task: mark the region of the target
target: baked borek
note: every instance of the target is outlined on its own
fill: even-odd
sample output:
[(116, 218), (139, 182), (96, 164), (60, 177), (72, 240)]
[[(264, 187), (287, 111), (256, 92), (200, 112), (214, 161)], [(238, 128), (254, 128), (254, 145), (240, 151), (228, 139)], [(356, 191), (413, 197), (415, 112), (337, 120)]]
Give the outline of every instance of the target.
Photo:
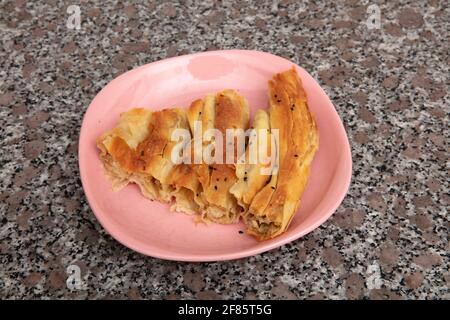
[(268, 184), (263, 187), (254, 197), (247, 212), (243, 216), (248, 232), (259, 240), (265, 240), (278, 236), (287, 229), (299, 206), (301, 197), (304, 191), (309, 177), (311, 164), (319, 143), (319, 137), (315, 121), (308, 108), (307, 99), (301, 80), (293, 67), (292, 69), (275, 75), (269, 83), (269, 110), (271, 130), (278, 129), (279, 136), (277, 149), (279, 153), (279, 166), (277, 174), (273, 174)]

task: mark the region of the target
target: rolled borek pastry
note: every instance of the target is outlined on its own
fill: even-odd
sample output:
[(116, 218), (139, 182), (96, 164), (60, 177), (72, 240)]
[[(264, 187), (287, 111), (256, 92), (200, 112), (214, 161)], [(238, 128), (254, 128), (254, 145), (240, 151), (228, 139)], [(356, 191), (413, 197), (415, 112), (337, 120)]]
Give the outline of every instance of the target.
[[(117, 190), (132, 182), (138, 184), (143, 194), (150, 199), (168, 202), (176, 199), (176, 204), (171, 208), (193, 214), (199, 209), (194, 200), (194, 195), (199, 192), (200, 186), (195, 174), (189, 166), (173, 164), (171, 157), (171, 153), (177, 142), (172, 140), (172, 132), (176, 129), (184, 129), (190, 132), (185, 109), (172, 108), (154, 112), (144, 109), (133, 109), (122, 114), (116, 127), (102, 135), (97, 141), (97, 145), (100, 150), (100, 157), (107, 175), (113, 183), (113, 189)], [(175, 187), (174, 180), (178, 182)]]
[(247, 212), (243, 216), (248, 232), (259, 240), (266, 240), (277, 236), (286, 231), (299, 206), (301, 197), (305, 189), (310, 172), (310, 166), (319, 143), (319, 137), (315, 121), (308, 108), (307, 99), (301, 81), (294, 68), (275, 75), (269, 83), (270, 124), (271, 130), (278, 129), (279, 136), (277, 149), (279, 153), (279, 165), (278, 173), (273, 175), (268, 183), (254, 197)]
[(253, 129), (250, 135), (246, 151), (244, 163), (237, 162), (236, 169), (237, 182), (233, 185), (230, 191), (236, 198), (239, 204), (246, 212), (254, 197), (267, 183), (270, 179), (276, 158), (276, 149), (275, 140), (270, 131), (270, 123), (269, 114), (264, 110), (259, 109), (255, 114), (253, 124)]
[[(203, 220), (226, 224), (237, 222), (243, 210), (238, 204), (236, 198), (230, 193), (230, 189), (237, 180), (234, 161), (241, 156), (237, 147), (233, 150), (232, 163), (226, 163), (226, 129), (236, 129), (247, 130), (249, 121), (249, 108), (246, 99), (238, 94), (233, 90), (225, 90), (219, 93), (207, 95), (204, 99), (194, 101), (187, 112), (191, 131), (194, 132), (193, 147), (193, 162), (192, 167), (197, 174), (202, 191), (195, 200), (201, 208)], [(206, 134), (208, 129), (217, 129), (222, 139), (222, 146), (217, 144), (217, 139), (206, 142), (203, 135), (195, 136), (200, 123), (202, 133)], [(211, 150), (214, 157), (211, 162), (204, 162), (205, 149)], [(241, 152), (245, 153), (245, 146)]]

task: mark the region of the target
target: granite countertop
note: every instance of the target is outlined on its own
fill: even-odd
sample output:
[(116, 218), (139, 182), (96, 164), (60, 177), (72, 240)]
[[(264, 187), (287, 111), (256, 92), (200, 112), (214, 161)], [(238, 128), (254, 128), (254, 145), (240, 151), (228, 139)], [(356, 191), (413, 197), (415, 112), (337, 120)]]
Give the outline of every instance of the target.
[[(79, 30), (67, 27), (69, 1), (17, 1), (0, 1), (0, 137), (0, 220), (0, 298), (275, 298), (349, 299), (360, 298), (449, 298), (449, 154), (449, 9), (443, 0), (415, 1), (377, 1), (381, 15), (380, 25), (369, 21), (368, 1), (325, 1), (318, 5), (289, 1), (258, 1), (246, 3), (227, 1), (183, 1), (179, 3), (142, 1), (125, 4), (112, 1), (73, 1), (80, 7), (81, 25)], [(176, 263), (143, 256), (124, 247), (109, 236), (98, 223), (88, 205), (79, 178), (77, 144), (82, 117), (87, 107), (98, 91), (117, 75), (137, 66), (171, 56), (208, 50), (242, 48), (266, 51), (288, 58), (302, 66), (318, 79), (334, 103), (349, 135), (353, 158), (353, 178), (349, 193), (333, 217), (322, 226), (299, 240), (267, 253), (235, 261), (215, 263)], [(73, 289), (66, 287), (67, 268), (74, 265), (80, 268), (83, 286)]]

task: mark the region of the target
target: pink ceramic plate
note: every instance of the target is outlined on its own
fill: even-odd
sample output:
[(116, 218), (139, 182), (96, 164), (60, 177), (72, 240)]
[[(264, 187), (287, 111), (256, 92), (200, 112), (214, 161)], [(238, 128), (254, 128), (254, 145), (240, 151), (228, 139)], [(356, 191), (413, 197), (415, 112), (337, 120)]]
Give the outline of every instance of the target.
[(94, 99), (86, 112), (81, 129), (79, 145), (79, 162), (82, 184), (91, 208), (102, 225), (119, 242), (138, 252), (158, 258), (183, 261), (211, 261), (235, 259), (253, 255), (275, 248), (292, 241), (312, 231), (326, 221), (341, 203), (348, 189), (351, 177), (351, 153), (346, 133), (338, 115), (328, 97), (315, 80), (303, 68), (297, 67), (307, 93), (310, 109), (316, 116), (320, 133), (320, 146), (313, 162), (311, 176), (300, 207), (287, 232), (281, 236), (265, 242), (259, 242), (250, 236), (238, 232), (245, 227), (240, 224), (234, 225), (196, 224), (190, 215), (170, 212), (167, 205), (149, 201), (140, 194), (137, 186), (130, 185), (115, 194), (111, 189), (111, 184), (104, 174), (95, 143), (97, 137), (117, 123), (120, 113), (137, 106), (155, 110), (176, 106), (188, 107), (190, 102), (207, 94), (227, 88), (234, 88), (247, 98), (253, 110), (267, 107), (267, 81), (276, 73), (290, 68), (294, 63), (274, 55), (256, 51), (232, 50), (200, 53), (172, 58), (145, 65), (122, 75), (109, 83)]

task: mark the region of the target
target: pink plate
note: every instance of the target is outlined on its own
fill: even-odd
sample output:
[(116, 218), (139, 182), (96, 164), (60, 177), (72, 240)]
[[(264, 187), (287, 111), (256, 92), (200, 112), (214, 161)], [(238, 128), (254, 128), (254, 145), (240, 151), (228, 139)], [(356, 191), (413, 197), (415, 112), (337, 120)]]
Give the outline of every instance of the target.
[(79, 162), (82, 184), (89, 203), (98, 220), (115, 239), (132, 249), (144, 254), (164, 259), (183, 261), (211, 261), (235, 259), (253, 255), (275, 248), (297, 239), (318, 227), (330, 217), (342, 201), (350, 184), (352, 163), (349, 143), (342, 123), (332, 103), (316, 81), (303, 69), (296, 66), (307, 92), (309, 105), (317, 120), (320, 133), (320, 146), (313, 163), (311, 176), (298, 212), (286, 233), (272, 240), (260, 242), (245, 234), (238, 233), (245, 228), (240, 224), (234, 225), (196, 224), (190, 215), (170, 212), (167, 205), (149, 201), (140, 194), (137, 186), (130, 185), (115, 194), (111, 189), (111, 184), (104, 174), (95, 143), (97, 137), (117, 123), (120, 113), (137, 106), (155, 110), (175, 106), (188, 107), (190, 102), (207, 94), (227, 88), (234, 88), (247, 98), (252, 110), (268, 107), (267, 82), (276, 73), (289, 69), (294, 64), (286, 59), (268, 53), (242, 50), (231, 50), (200, 53), (172, 58), (148, 64), (128, 72), (111, 81), (93, 100), (84, 117), (79, 140)]

